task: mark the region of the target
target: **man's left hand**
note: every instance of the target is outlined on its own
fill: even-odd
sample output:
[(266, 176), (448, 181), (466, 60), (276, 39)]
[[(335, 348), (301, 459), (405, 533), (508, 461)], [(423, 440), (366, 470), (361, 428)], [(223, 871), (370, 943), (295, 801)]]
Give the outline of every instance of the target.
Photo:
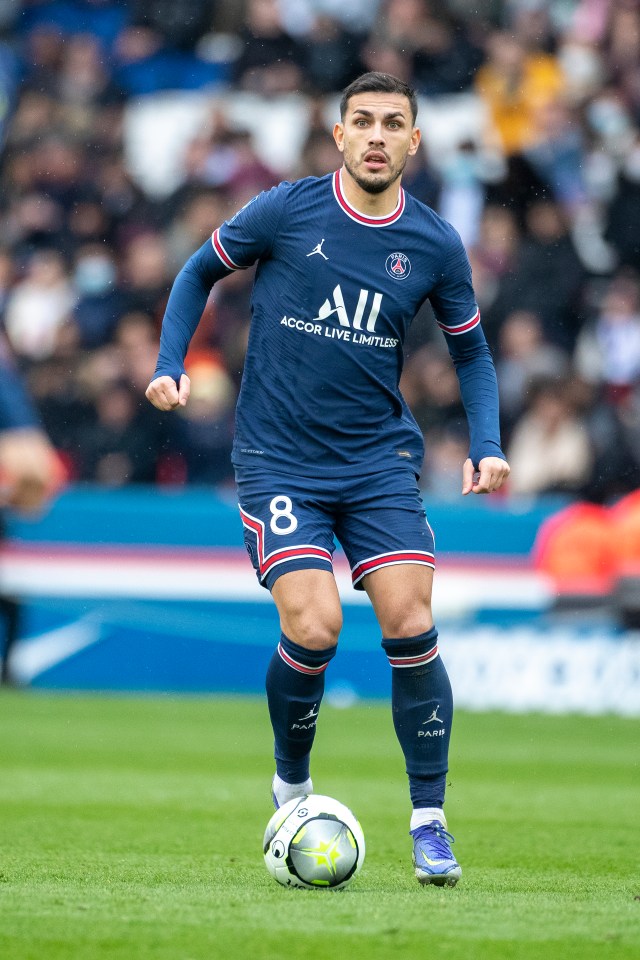
[(509, 475), (510, 467), (506, 461), (497, 457), (484, 457), (479, 464), (479, 470), (475, 469), (472, 460), (468, 457), (463, 466), (463, 479), (462, 494), (466, 495), (470, 493), (479, 494), (485, 494), (493, 492), (500, 488)]

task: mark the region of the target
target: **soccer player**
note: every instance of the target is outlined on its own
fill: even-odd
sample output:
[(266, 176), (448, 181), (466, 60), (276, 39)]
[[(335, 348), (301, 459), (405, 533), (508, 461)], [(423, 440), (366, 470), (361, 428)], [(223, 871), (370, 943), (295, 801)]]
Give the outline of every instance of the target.
[[(60, 486), (64, 478), (62, 466), (42, 427), (4, 339), (0, 335), (0, 543), (4, 535), (2, 511), (6, 506), (26, 513), (39, 510)], [(15, 596), (6, 594), (0, 582), (0, 619), (3, 623), (4, 646), (0, 668), (0, 683), (11, 683), (10, 658), (11, 652), (19, 636), (20, 604)]]
[(334, 534), (348, 556), (354, 588), (367, 591), (382, 632), (382, 645), (392, 668), (392, 719), (406, 762), (413, 811), (410, 824), (416, 876), (421, 883), (455, 885), (462, 871), (452, 852), (443, 808), (453, 707), (450, 682), (439, 653), (431, 606), (435, 543), (420, 498), (418, 481), (424, 452), (421, 434), (398, 389), (406, 332), (421, 303), (429, 299), (455, 364), (470, 430), (469, 456), (462, 468), (462, 495), (496, 491), (510, 472), (500, 446), (495, 372), (473, 293), (469, 263), (457, 232), (434, 212), (404, 192), (400, 180), (407, 160), (420, 146), (415, 92), (402, 81), (382, 73), (367, 73), (345, 88), (333, 136), (344, 163), (330, 176), (283, 183), (249, 202), (191, 257), (174, 282), (163, 323), (158, 364), (146, 396), (161, 411), (186, 405), (190, 391), (183, 360), (213, 283), (231, 272), (258, 262), (252, 302), (252, 324), (237, 411), (233, 456), (246, 546), (261, 584), (270, 590), (278, 610), (282, 634), (267, 671), (266, 689), (275, 742), (276, 771), (271, 788), (276, 806), (313, 790), (309, 774), (310, 754), (323, 694), (325, 670), (335, 654), (343, 618), (333, 570)]

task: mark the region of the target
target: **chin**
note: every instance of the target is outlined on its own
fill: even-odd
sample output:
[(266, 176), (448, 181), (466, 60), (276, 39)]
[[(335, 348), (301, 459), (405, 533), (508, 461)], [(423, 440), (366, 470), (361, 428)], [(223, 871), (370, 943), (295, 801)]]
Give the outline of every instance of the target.
[(383, 192), (398, 178), (392, 175), (370, 174), (359, 174), (354, 176), (354, 179), (362, 189), (371, 194), (378, 194)]

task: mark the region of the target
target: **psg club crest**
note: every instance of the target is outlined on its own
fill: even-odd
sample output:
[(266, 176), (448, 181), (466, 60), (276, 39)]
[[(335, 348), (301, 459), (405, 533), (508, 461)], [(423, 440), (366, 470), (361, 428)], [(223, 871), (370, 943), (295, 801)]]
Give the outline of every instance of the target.
[(394, 252), (387, 257), (385, 265), (386, 271), (391, 277), (399, 280), (403, 280), (407, 278), (411, 271), (411, 264), (409, 259), (405, 254), (398, 252)]

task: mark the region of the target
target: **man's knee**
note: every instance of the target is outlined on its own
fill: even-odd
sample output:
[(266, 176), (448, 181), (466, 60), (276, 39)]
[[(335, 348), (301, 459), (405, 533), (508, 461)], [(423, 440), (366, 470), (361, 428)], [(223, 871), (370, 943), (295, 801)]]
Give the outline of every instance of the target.
[(320, 605), (316, 607), (312, 606), (301, 609), (283, 611), (281, 615), (281, 623), (283, 631), (290, 639), (301, 646), (314, 650), (322, 650), (336, 645), (342, 626), (342, 616), (340, 608), (332, 608), (326, 605)]
[(379, 611), (379, 618), (383, 636), (391, 638), (397, 638), (416, 637), (431, 629), (433, 625), (433, 619), (430, 604), (425, 602), (418, 602), (402, 606), (390, 605), (383, 611)]
[(279, 611), (282, 630), (287, 637), (301, 646), (314, 650), (324, 650), (337, 644), (343, 621), (340, 602), (333, 578), (322, 577), (313, 579), (301, 577), (296, 578), (293, 573), (289, 578), (283, 577), (275, 583), (272, 592)]
[(433, 625), (431, 602), (433, 572), (430, 567), (416, 564), (390, 566), (373, 572), (364, 578), (364, 586), (370, 598), (384, 637), (391, 638), (415, 637), (429, 630)]

